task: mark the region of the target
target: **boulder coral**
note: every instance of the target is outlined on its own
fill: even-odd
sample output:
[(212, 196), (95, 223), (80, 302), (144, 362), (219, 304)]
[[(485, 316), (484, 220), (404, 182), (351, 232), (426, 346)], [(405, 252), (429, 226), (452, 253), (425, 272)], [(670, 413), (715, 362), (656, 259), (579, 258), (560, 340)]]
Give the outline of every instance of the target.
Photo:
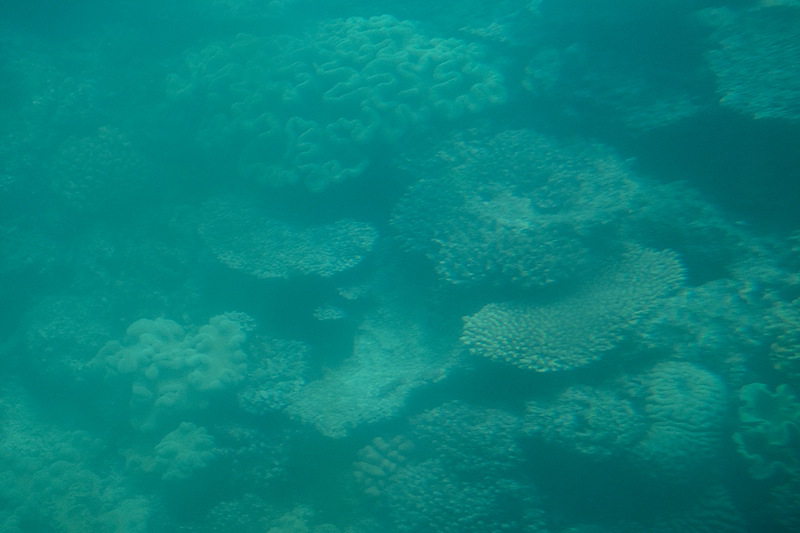
[(214, 395), (230, 389), (244, 378), (247, 366), (247, 356), (242, 350), (250, 320), (247, 316), (241, 313), (227, 313), (212, 318), (195, 333), (188, 332), (176, 322), (161, 318), (155, 320), (141, 319), (129, 326), (124, 343), (113, 341), (106, 344), (96, 357), (96, 362), (105, 367), (109, 380), (116, 383), (127, 383), (131, 390), (130, 404), (133, 427), (143, 431), (155, 430), (178, 414), (207, 407)]
[(492, 303), (485, 306), (476, 314), (465, 318), (461, 340), (471, 353), (539, 372), (562, 370), (582, 366), (599, 359), (639, 327), (638, 323), (648, 316), (683, 282), (684, 270), (676, 254), (670, 251), (656, 251), (631, 246), (618, 263), (610, 266), (576, 292), (553, 302), (536, 305), (524, 303)]
[(216, 42), (197, 53), (187, 54), (184, 70), (169, 77), (168, 90), (175, 99), (202, 104), (204, 116), (197, 139), (203, 146), (230, 149), (239, 156), (239, 171), (243, 177), (274, 187), (301, 182), (314, 192), (365, 172), (370, 148), (395, 142), (416, 126), (435, 119), (447, 121), (505, 102), (506, 94), (501, 74), (486, 63), (479, 48), (460, 40), (424, 36), (416, 24), (386, 15), (367, 19), (357, 17), (326, 22), (303, 37), (275, 36), (266, 39), (242, 34), (231, 42)]

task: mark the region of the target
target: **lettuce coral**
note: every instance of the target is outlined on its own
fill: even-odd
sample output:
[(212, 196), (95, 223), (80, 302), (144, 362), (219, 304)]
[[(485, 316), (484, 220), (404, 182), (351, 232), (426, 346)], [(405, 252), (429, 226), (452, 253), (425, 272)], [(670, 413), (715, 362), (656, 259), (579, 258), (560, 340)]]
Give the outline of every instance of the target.
[(774, 394), (764, 383), (752, 383), (742, 387), (739, 395), (742, 403), (739, 409), (740, 429), (734, 436), (739, 453), (748, 461), (750, 474), (756, 479), (768, 479), (781, 472), (793, 471), (800, 476), (800, 456), (797, 446), (800, 442), (800, 402), (787, 384), (777, 385)]
[(304, 37), (278, 36), (264, 39), (241, 34), (232, 42), (218, 42), (187, 56), (184, 71), (170, 76), (169, 91), (177, 100), (202, 102), (206, 110), (197, 140), (205, 146), (230, 149), (239, 155), (239, 174), (255, 181), (275, 187), (302, 181), (309, 190), (318, 191), (365, 172), (369, 148), (395, 142), (417, 125), (434, 119), (451, 120), (504, 102), (507, 98), (501, 74), (484, 62), (481, 50), (458, 39), (431, 38), (422, 34), (416, 24), (386, 15), (367, 19), (357, 17), (326, 22)]

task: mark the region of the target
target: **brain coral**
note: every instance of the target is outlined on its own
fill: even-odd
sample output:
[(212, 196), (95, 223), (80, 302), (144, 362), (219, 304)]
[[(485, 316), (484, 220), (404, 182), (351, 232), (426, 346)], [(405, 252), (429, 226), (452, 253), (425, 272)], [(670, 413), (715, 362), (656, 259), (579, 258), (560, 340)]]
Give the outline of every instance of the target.
[(263, 278), (286, 278), (292, 275), (313, 275), (328, 277), (357, 265), (372, 248), (378, 236), (377, 230), (371, 224), (345, 219), (322, 226), (300, 228), (274, 219), (248, 205), (230, 201), (211, 201), (206, 204), (200, 233), (220, 261), (230, 267)]
[(481, 283), (530, 287), (542, 286), (571, 277), (585, 268), (591, 245), (602, 231), (604, 235), (613, 234), (631, 211), (638, 189), (617, 157), (602, 146), (560, 143), (532, 131), (505, 131), (486, 142), (470, 145), (464, 162), (438, 171), (414, 184), (398, 203), (392, 217), (392, 224), (408, 248), (425, 253), (432, 260), (441, 277), (454, 284)]
[(241, 350), (250, 318), (240, 313), (228, 313), (211, 318), (208, 325), (203, 326), (195, 333), (187, 333), (185, 329), (173, 321), (159, 318), (155, 320), (141, 319), (129, 326), (124, 344), (115, 341), (107, 343), (97, 356), (98, 362), (106, 367), (110, 381), (128, 383), (131, 388), (130, 402), (133, 426), (141, 430), (154, 430), (172, 417), (182, 412), (206, 407), (215, 393), (229, 389), (243, 378), (247, 366), (245, 353)]
[(644, 466), (643, 470), (654, 477), (675, 482), (684, 482), (705, 471), (709, 462), (719, 455), (723, 423), (727, 407), (727, 391), (723, 382), (715, 375), (690, 363), (684, 362), (665, 362), (657, 365), (642, 378), (645, 386), (644, 409), (649, 422), (649, 427), (645, 435), (632, 449), (637, 462)]
[(471, 353), (509, 362), (520, 367), (541, 372), (566, 369), (584, 365), (601, 357), (615, 346), (672, 291), (679, 287), (683, 279), (684, 271), (676, 255), (669, 251), (657, 251), (632, 247), (617, 264), (607, 269), (577, 292), (548, 304), (535, 305), (518, 303), (488, 304), (473, 316), (465, 317), (461, 340)]
[(718, 93), (722, 95), (721, 103), (738, 111), (759, 118), (767, 117), (800, 120), (800, 78), (796, 66), (800, 57), (800, 5), (788, 4), (764, 7), (748, 10), (731, 17), (725, 17), (720, 22), (717, 34), (720, 46), (709, 53), (709, 59), (712, 70), (717, 74)]
[(460, 40), (432, 38), (423, 35), (413, 22), (399, 21), (389, 15), (367, 19), (353, 18), (326, 22), (302, 38), (283, 36), (264, 38), (240, 35), (232, 42), (213, 43), (200, 52), (187, 55), (184, 72), (170, 76), (169, 92), (179, 100), (200, 102), (205, 112), (198, 139), (204, 146), (230, 149), (239, 155), (239, 173), (253, 180), (273, 186), (303, 181), (308, 189), (317, 191), (365, 171), (369, 148), (396, 141), (416, 125), (433, 119), (450, 120), (503, 102), (506, 96), (501, 75), (483, 61), (481, 50)]

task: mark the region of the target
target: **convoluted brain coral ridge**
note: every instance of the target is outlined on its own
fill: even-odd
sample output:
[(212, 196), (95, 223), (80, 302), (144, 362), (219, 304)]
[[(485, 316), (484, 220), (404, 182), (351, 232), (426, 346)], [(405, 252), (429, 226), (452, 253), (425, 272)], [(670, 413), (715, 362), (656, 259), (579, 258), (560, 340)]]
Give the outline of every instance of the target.
[(128, 328), (125, 344), (110, 341), (97, 356), (106, 367), (111, 381), (121, 380), (130, 383), (132, 424), (140, 430), (152, 430), (161, 425), (165, 418), (185, 411), (207, 407), (213, 393), (231, 388), (243, 378), (247, 367), (246, 356), (241, 348), (245, 341), (249, 318), (241, 313), (226, 313), (212, 318), (195, 333), (187, 333), (178, 323), (161, 318), (155, 320), (143, 319), (136, 321)]
[(511, 363), (520, 367), (541, 372), (559, 370), (582, 366), (602, 357), (604, 353), (614, 348), (637, 323), (660, 304), (666, 296), (680, 286), (684, 277), (684, 269), (674, 252), (632, 248), (614, 268), (609, 268), (575, 294), (549, 304), (493, 303), (485, 306), (473, 316), (465, 317), (461, 340), (471, 353)]
[(206, 108), (198, 139), (204, 146), (229, 148), (239, 154), (239, 170), (241, 175), (273, 187), (303, 181), (308, 189), (320, 191), (335, 183), (363, 173), (368, 163), (367, 150), (379, 143), (393, 143), (417, 125), (435, 118), (450, 120), (506, 101), (506, 94), (501, 74), (484, 62), (481, 50), (461, 40), (431, 38), (422, 34), (414, 23), (385, 17), (340, 19), (322, 24), (318, 31), (301, 38), (278, 36), (265, 39), (240, 34), (233, 43), (215, 42), (198, 53), (187, 55), (184, 72), (170, 76), (169, 92), (179, 100), (196, 100)]

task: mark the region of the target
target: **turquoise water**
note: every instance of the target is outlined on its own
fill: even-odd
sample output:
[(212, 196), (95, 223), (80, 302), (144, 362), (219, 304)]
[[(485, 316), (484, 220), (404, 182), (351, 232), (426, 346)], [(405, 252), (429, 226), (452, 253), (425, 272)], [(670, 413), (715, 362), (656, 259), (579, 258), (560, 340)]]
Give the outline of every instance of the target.
[(800, 525), (800, 179), (800, 4), (789, 0), (768, 2), (507, 0), (492, 3), (221, 0), (40, 2), (0, 7), (0, 449), (0, 532), (212, 533), (534, 532), (571, 533), (796, 531)]

